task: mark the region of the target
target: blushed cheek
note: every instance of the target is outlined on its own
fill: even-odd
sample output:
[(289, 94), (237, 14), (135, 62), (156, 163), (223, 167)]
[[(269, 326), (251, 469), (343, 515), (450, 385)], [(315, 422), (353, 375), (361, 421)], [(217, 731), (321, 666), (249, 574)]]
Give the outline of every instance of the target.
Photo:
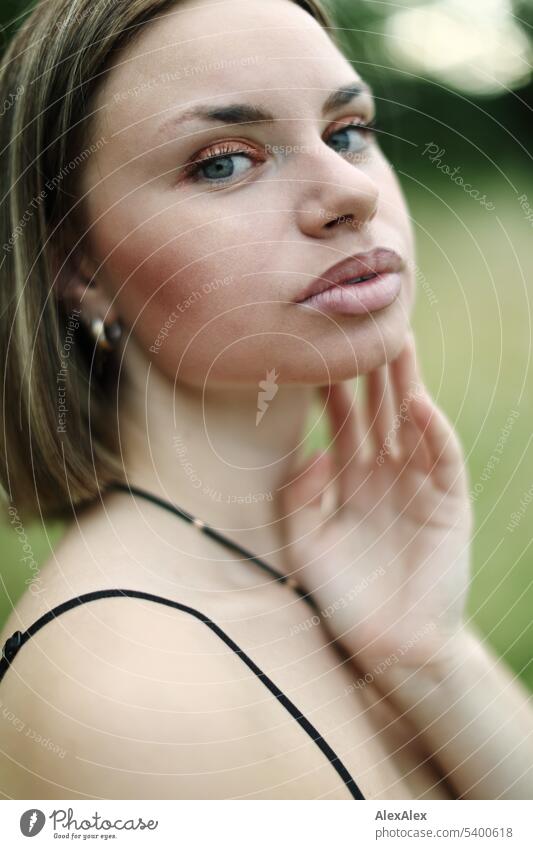
[[(136, 210), (118, 208), (107, 223), (102, 220), (96, 235), (99, 246), (99, 254), (106, 253), (110, 256), (107, 264), (109, 280), (129, 280), (137, 286), (140, 277), (143, 290), (155, 292), (161, 288), (172, 287), (172, 296), (186, 298), (191, 292), (204, 286), (208, 287), (222, 277), (241, 278), (256, 268), (267, 269), (272, 257), (272, 237), (276, 239), (276, 234), (265, 233), (258, 215), (243, 214), (243, 210), (224, 206), (220, 209), (204, 202), (187, 201), (176, 206), (162, 209), (159, 200), (157, 205), (141, 197)], [(261, 237), (269, 244), (256, 246)], [(143, 217), (139, 218), (139, 207)]]
[(400, 183), (395, 172), (386, 159), (382, 156), (381, 169), (375, 178), (380, 186), (380, 228), (384, 229), (385, 239), (389, 232), (393, 240), (393, 247), (399, 248), (406, 262), (405, 281), (401, 297), (402, 302), (408, 314), (412, 311), (416, 293), (416, 257), (414, 231), (407, 202)]
[(207, 251), (203, 241), (189, 236), (175, 239), (172, 245), (162, 246), (155, 254), (152, 239), (138, 236), (125, 242), (115, 252), (107, 272), (115, 283), (123, 280), (123, 286), (117, 292), (117, 306), (121, 317), (141, 348), (167, 376), (196, 382), (201, 380), (227, 347), (248, 333), (257, 335), (269, 325), (275, 328), (276, 324), (274, 313), (260, 312), (254, 302), (261, 299), (258, 285), (271, 289), (272, 279), (259, 274), (259, 279), (249, 269), (271, 269), (271, 256), (258, 256), (257, 249), (250, 245), (234, 246), (232, 250), (219, 253)]

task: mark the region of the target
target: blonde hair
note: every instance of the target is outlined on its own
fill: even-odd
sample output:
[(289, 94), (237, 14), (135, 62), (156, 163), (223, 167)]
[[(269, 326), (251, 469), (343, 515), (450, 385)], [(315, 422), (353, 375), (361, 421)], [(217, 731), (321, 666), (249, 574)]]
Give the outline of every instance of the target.
[[(93, 500), (111, 481), (125, 479), (118, 452), (118, 428), (115, 420), (119, 365), (110, 354), (101, 375), (94, 372), (95, 342), (80, 330), (79, 314), (68, 314), (56, 295), (58, 278), (75, 264), (80, 233), (86, 232), (76, 188), (83, 165), (100, 143), (88, 145), (92, 97), (103, 81), (111, 59), (142, 30), (141, 26), (180, 2), (176, 0), (52, 0), (37, 4), (17, 32), (2, 59), (0, 74), (0, 180), (1, 198), (0, 235), (0, 361), (3, 365), (2, 380), (0, 450), (0, 486), (19, 512), (27, 517), (67, 517), (75, 506)], [(318, 0), (291, 0), (306, 10), (328, 31), (333, 24)], [(63, 426), (68, 410), (68, 427)]]

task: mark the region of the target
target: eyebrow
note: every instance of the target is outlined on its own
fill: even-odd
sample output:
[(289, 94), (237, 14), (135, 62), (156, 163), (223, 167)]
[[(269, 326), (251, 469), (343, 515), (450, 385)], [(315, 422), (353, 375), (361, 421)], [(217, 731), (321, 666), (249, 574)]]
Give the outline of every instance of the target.
[[(273, 123), (277, 119), (270, 111), (250, 104), (242, 103), (235, 103), (220, 107), (204, 105), (191, 108), (174, 115), (161, 124), (158, 131), (158, 136), (171, 126), (184, 123), (198, 119), (226, 124)], [(324, 115), (333, 110), (349, 103), (365, 94), (372, 96), (372, 90), (365, 82), (351, 81), (332, 92), (323, 104), (322, 111)]]

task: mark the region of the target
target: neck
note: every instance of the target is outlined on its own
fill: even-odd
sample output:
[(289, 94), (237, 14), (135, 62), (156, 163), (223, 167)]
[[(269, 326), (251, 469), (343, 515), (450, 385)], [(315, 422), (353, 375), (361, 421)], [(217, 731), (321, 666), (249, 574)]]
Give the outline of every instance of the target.
[(297, 459), (303, 454), (302, 446), (314, 388), (289, 385), (273, 388), (276, 380), (271, 380), (267, 387), (212, 387), (198, 388), (172, 382), (153, 367), (138, 352), (133, 354), (134, 368), (128, 368), (128, 386), (121, 399), (120, 428), (125, 470), (129, 484), (143, 488), (186, 510), (282, 572), (284, 568), (279, 516), (279, 489), (286, 481)]

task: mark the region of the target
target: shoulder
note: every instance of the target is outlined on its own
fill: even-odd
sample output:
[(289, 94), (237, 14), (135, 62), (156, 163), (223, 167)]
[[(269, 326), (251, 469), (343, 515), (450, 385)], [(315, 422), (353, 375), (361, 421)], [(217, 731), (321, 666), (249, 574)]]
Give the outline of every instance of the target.
[(219, 798), (246, 793), (246, 771), (231, 770), (247, 760), (265, 759), (264, 742), (257, 737), (266, 720), (258, 696), (259, 681), (251, 681), (241, 660), (200, 618), (160, 604), (129, 598), (106, 598), (73, 608), (45, 626), (20, 649), (0, 686), (0, 791), (10, 798)]

